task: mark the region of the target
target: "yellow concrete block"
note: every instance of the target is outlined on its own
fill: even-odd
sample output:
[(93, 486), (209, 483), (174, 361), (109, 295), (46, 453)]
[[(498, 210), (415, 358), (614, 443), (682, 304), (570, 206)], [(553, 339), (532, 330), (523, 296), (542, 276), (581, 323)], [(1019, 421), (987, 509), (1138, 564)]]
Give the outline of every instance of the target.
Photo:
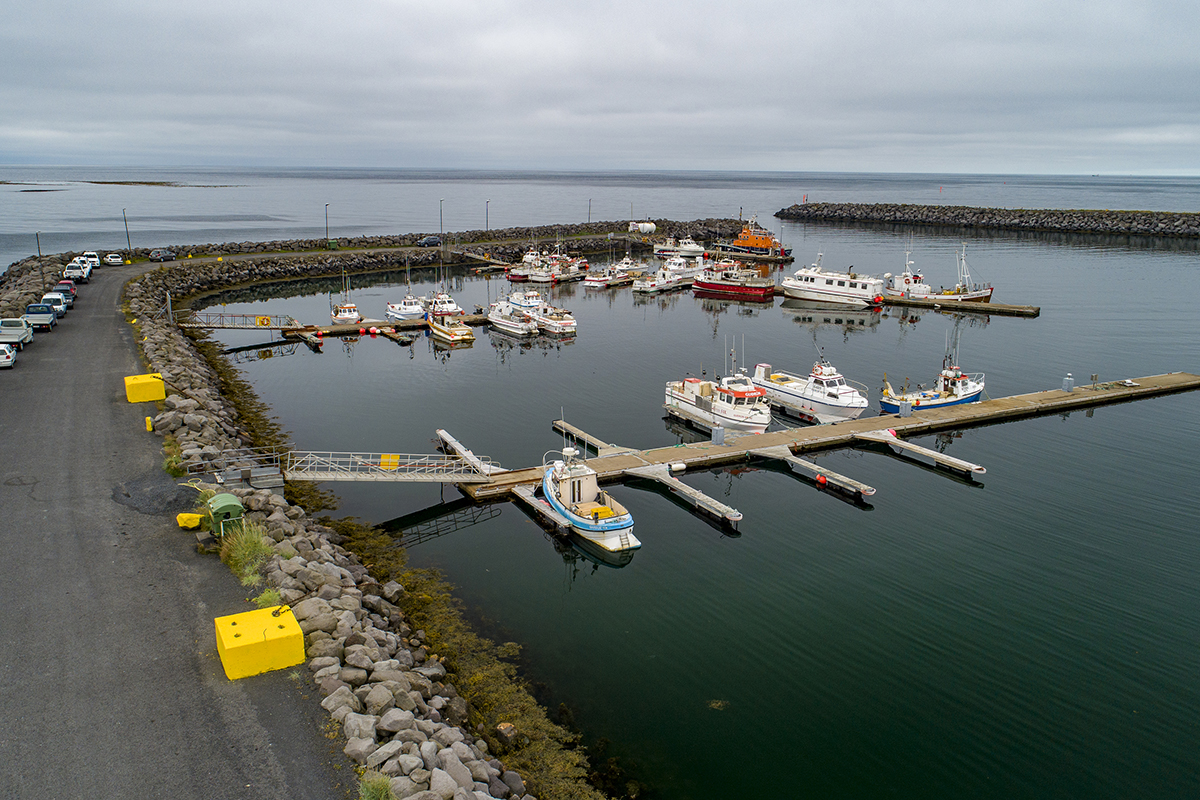
[(134, 403), (164, 400), (166, 396), (164, 383), (160, 373), (129, 376), (124, 378), (128, 402)]
[(302, 664), (306, 658), (303, 634), (290, 608), (280, 606), (215, 618), (218, 651), (227, 677), (232, 680)]
[(203, 518), (203, 514), (191, 513), (177, 513), (177, 523), (181, 528), (188, 529), (194, 529), (199, 528)]

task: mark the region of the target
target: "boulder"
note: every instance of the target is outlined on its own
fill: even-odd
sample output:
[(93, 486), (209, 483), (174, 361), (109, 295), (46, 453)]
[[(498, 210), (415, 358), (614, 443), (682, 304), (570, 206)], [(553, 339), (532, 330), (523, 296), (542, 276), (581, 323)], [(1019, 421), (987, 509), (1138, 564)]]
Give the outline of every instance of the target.
[(358, 763), (364, 763), (377, 748), (378, 746), (373, 738), (349, 738), (343, 752), (350, 758)]
[(338, 708), (344, 706), (348, 707), (353, 711), (357, 713), (362, 711), (363, 707), (360, 701), (347, 686), (342, 686), (327, 697), (321, 702), (321, 706), (327, 711), (332, 713)]
[(435, 768), (432, 772), (430, 780), (430, 791), (437, 795), (443, 800), (452, 800), (459, 785), (452, 776), (443, 770)]
[(455, 781), (457, 785), (468, 791), (474, 791), (474, 779), (469, 771), (463, 764), (456, 753), (449, 749), (445, 749), (439, 752), (438, 757), (441, 763), (441, 769), (451, 776)]
[(391, 691), (387, 688), (379, 684), (374, 684), (364, 701), (368, 713), (373, 715), (380, 716), (392, 709), (395, 704), (394, 697)]
[(366, 768), (373, 769), (377, 768), (393, 757), (398, 754), (403, 746), (403, 742), (390, 741), (380, 746), (370, 754), (366, 761)]
[(376, 733), (376, 728), (379, 718), (373, 715), (358, 713), (349, 713), (343, 721), (345, 735), (349, 738), (369, 738), (374, 741)]
[(392, 733), (413, 728), (415, 723), (414, 715), (409, 711), (393, 708), (384, 712), (377, 726), (377, 729), (385, 732)]

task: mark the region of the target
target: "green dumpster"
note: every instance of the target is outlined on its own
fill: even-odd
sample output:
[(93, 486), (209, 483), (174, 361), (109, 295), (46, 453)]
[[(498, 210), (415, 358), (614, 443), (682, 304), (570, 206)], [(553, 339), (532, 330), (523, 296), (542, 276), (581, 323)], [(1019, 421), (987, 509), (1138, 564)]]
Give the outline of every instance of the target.
[(334, 239), (328, 239), (326, 244), (327, 250), (338, 250), (338, 240)]
[(226, 522), (240, 519), (244, 512), (244, 507), (237, 497), (228, 493), (214, 495), (208, 502), (208, 509), (213, 522), (212, 527), (214, 531), (223, 533), (223, 527)]

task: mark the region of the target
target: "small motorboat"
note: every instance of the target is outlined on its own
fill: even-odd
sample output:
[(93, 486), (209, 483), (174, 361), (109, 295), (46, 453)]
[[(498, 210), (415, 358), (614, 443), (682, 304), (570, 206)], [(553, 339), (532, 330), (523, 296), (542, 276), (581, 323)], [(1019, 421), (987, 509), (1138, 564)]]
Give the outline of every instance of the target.
[(529, 311), (529, 315), (536, 324), (538, 328), (547, 333), (558, 335), (570, 335), (577, 332), (577, 322), (571, 313), (563, 309), (554, 307), (544, 303)]
[(531, 289), (527, 291), (519, 291), (511, 292), (506, 299), (514, 306), (527, 310), (531, 310), (540, 306), (546, 301), (543, 295), (535, 289)]
[(427, 312), (425, 316), (426, 322), (434, 338), (448, 344), (460, 344), (474, 341), (474, 336), (470, 327), (450, 316), (437, 316)]
[(465, 311), (459, 306), (449, 294), (443, 291), (435, 292), (426, 302), (428, 312), (434, 317), (455, 316), (464, 315)]
[(489, 305), (487, 316), (489, 324), (507, 333), (520, 336), (527, 336), (537, 333), (539, 325), (531, 316), (528, 310), (514, 306), (508, 299), (502, 299)]
[(608, 288), (625, 285), (632, 284), (635, 279), (634, 273), (644, 273), (648, 268), (644, 263), (636, 262), (631, 257), (627, 256), (619, 262), (594, 272), (590, 272), (583, 280), (585, 288)]
[(571, 447), (564, 447), (562, 451), (563, 458), (543, 465), (544, 472), (542, 488), (547, 503), (560, 515), (567, 519), (575, 533), (608, 552), (630, 551), (641, 547), (641, 543), (633, 534), (634, 521), (631, 514), (605, 491), (600, 488), (596, 471), (577, 458), (579, 451)]
[(866, 387), (859, 384), (861, 391), (839, 373), (825, 358), (821, 357), (815, 364), (809, 376), (802, 377), (780, 370), (773, 370), (770, 364), (761, 363), (756, 365), (752, 380), (755, 385), (763, 389), (771, 401), (803, 419), (823, 424), (858, 418), (867, 407)]
[(690, 287), (698, 274), (703, 273), (704, 267), (696, 262), (690, 262), (680, 256), (672, 256), (657, 270), (634, 280), (632, 288), (633, 292), (650, 294), (682, 288)]
[(765, 432), (772, 419), (766, 391), (754, 385), (750, 377), (739, 371), (733, 375), (714, 380), (706, 380), (692, 377), (666, 383), (664, 408), (670, 413), (710, 429), (719, 428), (756, 434)]
[(965, 374), (955, 363), (956, 359), (949, 351), (943, 361), (943, 367), (936, 378), (933, 389), (925, 389), (919, 385), (916, 390), (909, 391), (907, 385), (902, 392), (897, 392), (887, 380), (885, 375), (880, 406), (883, 413), (899, 414), (902, 404), (910, 404), (912, 412), (974, 402), (980, 399), (985, 387), (984, 373)]
[(775, 284), (773, 278), (763, 278), (756, 269), (746, 268), (738, 262), (731, 260), (722, 260), (704, 270), (694, 281), (692, 285), (693, 292), (755, 300), (773, 300), (775, 293)]
[(364, 320), (357, 306), (351, 299), (350, 281), (344, 269), (342, 275), (342, 295), (340, 301), (335, 302), (331, 294), (330, 301), (330, 316), (333, 324), (356, 324)]
[(386, 307), (386, 317), (393, 321), (418, 319), (422, 317), (426, 310), (424, 303), (410, 292), (398, 303), (388, 303)]
[(654, 256), (667, 257), (678, 256), (688, 258), (702, 257), (705, 253), (705, 248), (690, 237), (685, 237), (677, 241), (672, 238), (668, 238), (654, 248)]

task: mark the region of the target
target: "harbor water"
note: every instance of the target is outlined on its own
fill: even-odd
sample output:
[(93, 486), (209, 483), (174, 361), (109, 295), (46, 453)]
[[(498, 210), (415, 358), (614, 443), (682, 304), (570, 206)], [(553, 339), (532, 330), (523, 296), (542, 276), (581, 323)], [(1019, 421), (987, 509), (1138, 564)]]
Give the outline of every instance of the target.
[[(553, 710), (563, 706), (588, 745), (618, 759), (650, 797), (677, 799), (760, 795), (946, 797), (1188, 797), (1200, 795), (1200, 600), (1199, 506), (1200, 395), (1186, 394), (1004, 424), (916, 440), (988, 468), (976, 484), (867, 448), (825, 453), (817, 462), (879, 489), (867, 506), (849, 504), (764, 462), (687, 475), (682, 480), (744, 512), (736, 532), (714, 527), (646, 484), (609, 487), (633, 514), (642, 548), (622, 568), (600, 564), (546, 533), (514, 504), (463, 508), (454, 489), (428, 485), (333, 484), (344, 513), (385, 525), (408, 543), (411, 563), (442, 569), (485, 633), (522, 646), (521, 666)], [(239, 367), (303, 450), (431, 453), (437, 427), (506, 467), (532, 466), (563, 444), (549, 423), (560, 416), (604, 440), (643, 449), (703, 437), (662, 417), (663, 383), (687, 375), (720, 374), (759, 362), (806, 374), (819, 350), (849, 378), (866, 384), (875, 414), (882, 380), (930, 384), (955, 337), (963, 371), (984, 373), (991, 398), (1058, 387), (1069, 372), (1078, 384), (1200, 368), (1200, 251), (1194, 242), (976, 233), (964, 235), (974, 278), (996, 285), (995, 301), (1041, 306), (1036, 320), (891, 309), (883, 313), (697, 299), (689, 291), (640, 300), (626, 288), (595, 292), (574, 284), (551, 291), (580, 321), (574, 339), (519, 341), (480, 329), (470, 348), (445, 350), (423, 337), (407, 348), (382, 338), (326, 342), (320, 355), (293, 344), (235, 354)], [(904, 176), (322, 174), (150, 173), (139, 180), (251, 187), (240, 206), (212, 201), (234, 189), (88, 184), (34, 195), (40, 224), (72, 248), (104, 248), (112, 209), (95, 209), (92, 229), (66, 194), (151, 193), (175, 198), (135, 246), (323, 235), (323, 193), (363, 211), (331, 233), (437, 231), (440, 199), (445, 230), (483, 228), (486, 199), (490, 226), (584, 221), (590, 197), (595, 220), (640, 217), (689, 219), (755, 213), (807, 262), (877, 274), (902, 270), (906, 248), (931, 285), (952, 284), (963, 233), (780, 224), (769, 214), (798, 200), (936, 202), (996, 206), (1197, 210), (1197, 180)], [(353, 277), (353, 299), (368, 317), (383, 317), (384, 303), (446, 285), (462, 306), (484, 304), (509, 289), (506, 281), (457, 268)], [(287, 313), (309, 323), (327, 320), (332, 282), (248, 289), (212, 300), (230, 312)], [(219, 332), (228, 348), (261, 343), (262, 333)]]

